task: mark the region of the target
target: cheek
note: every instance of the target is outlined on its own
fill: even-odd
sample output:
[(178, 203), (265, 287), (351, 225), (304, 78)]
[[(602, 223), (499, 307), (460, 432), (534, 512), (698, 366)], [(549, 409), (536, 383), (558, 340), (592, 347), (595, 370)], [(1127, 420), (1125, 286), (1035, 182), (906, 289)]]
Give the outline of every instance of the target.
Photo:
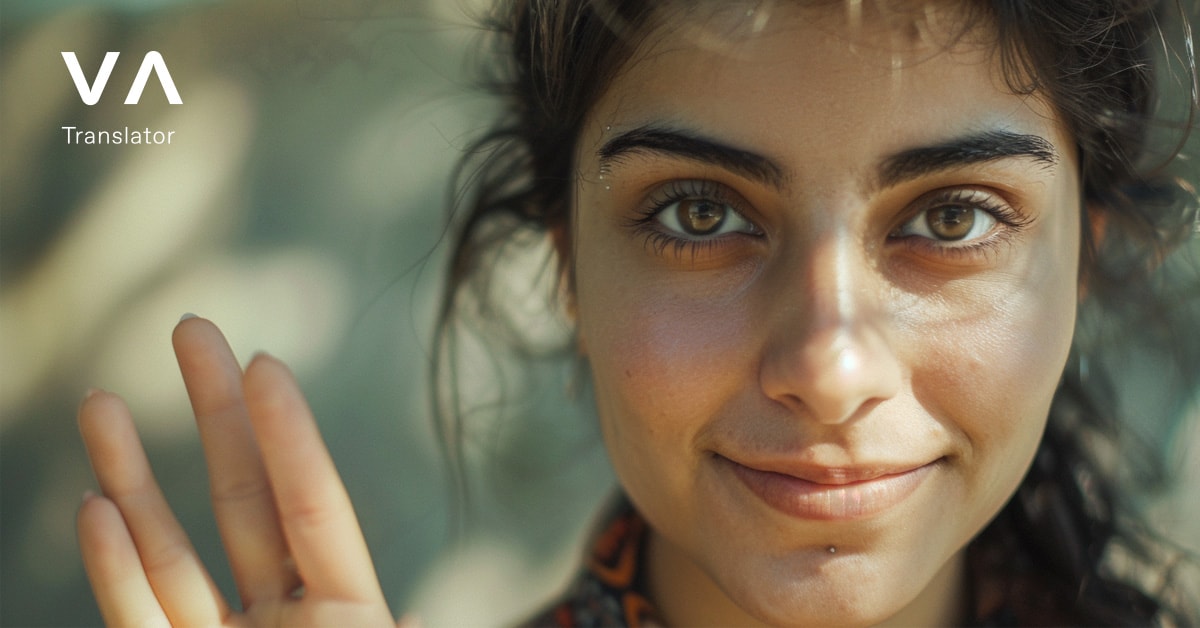
[(592, 247), (585, 237), (578, 244), (576, 274), (579, 335), (591, 368), (601, 427), (615, 469), (628, 490), (636, 494), (661, 490), (661, 486), (637, 488), (649, 478), (665, 480), (664, 485), (678, 486), (693, 481), (696, 459), (692, 452), (699, 433), (745, 388), (746, 378), (756, 370), (747, 333), (752, 315), (744, 303), (727, 299), (706, 299), (682, 290), (680, 278), (637, 262), (636, 243)]
[(1072, 340), (1077, 302), (1077, 229), (1071, 228), (1069, 215), (1044, 226), (1030, 249), (1025, 271), (999, 279), (993, 289), (982, 287), (979, 292), (987, 295), (986, 306), (971, 317), (948, 324), (943, 333), (921, 336), (923, 358), (915, 361), (912, 393), (933, 417), (961, 436), (964, 460), (969, 462), (972, 490), (997, 509), (1015, 489), (1036, 451)]
[(579, 283), (588, 287), (579, 294), (581, 336), (585, 339), (602, 417), (608, 422), (638, 422), (645, 431), (668, 430), (680, 435), (695, 429), (705, 416), (711, 416), (720, 405), (724, 392), (734, 385), (736, 374), (748, 372), (751, 357), (738, 349), (745, 345), (746, 315), (737, 305), (721, 306), (682, 301), (672, 296), (667, 286), (643, 283), (624, 275), (625, 282), (592, 276)]
[(914, 393), (927, 402), (922, 405), (963, 422), (963, 427), (985, 429), (994, 422), (992, 417), (1010, 412), (1013, 408), (1031, 405), (1047, 406), (1055, 388), (1070, 345), (1074, 324), (1075, 296), (1071, 285), (1063, 285), (1060, 289), (1000, 291), (991, 303), (986, 313), (949, 323), (941, 321), (935, 333), (913, 334), (919, 344), (913, 352), (923, 354), (913, 374)]

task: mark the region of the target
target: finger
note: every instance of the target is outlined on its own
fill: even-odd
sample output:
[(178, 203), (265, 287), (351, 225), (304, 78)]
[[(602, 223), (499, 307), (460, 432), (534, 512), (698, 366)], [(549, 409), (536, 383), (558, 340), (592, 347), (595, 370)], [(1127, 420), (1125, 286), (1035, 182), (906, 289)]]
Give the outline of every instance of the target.
[(248, 366), (245, 377), (245, 392), (252, 422), (274, 492), (285, 534), (307, 594), (344, 600), (379, 601), (383, 598), (370, 557), (348, 497), (307, 405), (291, 373), (282, 363), (268, 356), (259, 355)]
[(180, 322), (173, 335), (173, 344), (196, 419), (206, 458), (214, 512), (243, 606), (248, 607), (258, 600), (283, 597), (299, 585), (299, 579), (287, 561), (288, 551), (263, 463), (249, 421), (242, 389), (242, 371), (221, 332), (209, 320), (190, 318)]
[(140, 561), (156, 597), (173, 625), (215, 624), (228, 614), (228, 607), (191, 545), (186, 535), (171, 511), (151, 471), (127, 408), (118, 396), (101, 391), (89, 395), (80, 408), (79, 425), (91, 462), (102, 492), (116, 505), (136, 547)]
[(77, 518), (78, 537), (84, 565), (103, 619), (108, 626), (169, 626), (168, 619), (158, 602), (142, 567), (135, 545), (115, 504), (102, 497), (89, 495), (80, 508)]

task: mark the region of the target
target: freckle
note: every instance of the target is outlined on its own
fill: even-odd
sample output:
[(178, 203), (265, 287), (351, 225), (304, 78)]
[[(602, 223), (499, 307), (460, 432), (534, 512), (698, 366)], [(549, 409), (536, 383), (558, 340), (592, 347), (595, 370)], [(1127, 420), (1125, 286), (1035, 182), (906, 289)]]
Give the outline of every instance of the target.
[(626, 370), (625, 373), (626, 377), (628, 378), (632, 378), (632, 373), (630, 370)]

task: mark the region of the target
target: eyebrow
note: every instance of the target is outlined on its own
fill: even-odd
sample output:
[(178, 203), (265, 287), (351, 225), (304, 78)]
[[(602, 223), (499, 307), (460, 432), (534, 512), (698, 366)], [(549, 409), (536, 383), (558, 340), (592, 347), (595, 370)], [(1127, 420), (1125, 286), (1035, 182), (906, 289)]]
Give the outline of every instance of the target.
[(785, 180), (785, 170), (767, 157), (731, 146), (682, 130), (650, 125), (641, 127), (621, 133), (604, 143), (597, 152), (602, 170), (610, 164), (628, 154), (645, 152), (662, 154), (708, 164), (713, 164), (776, 188), (783, 188)]
[[(877, 186), (886, 188), (927, 175), (968, 165), (1013, 158), (1029, 159), (1049, 167), (1059, 163), (1059, 155), (1050, 142), (1041, 136), (996, 129), (962, 136), (932, 145), (906, 149), (883, 159), (877, 168)], [(779, 189), (783, 188), (788, 178), (786, 170), (770, 158), (716, 141), (688, 131), (655, 125), (647, 125), (621, 133), (604, 143), (597, 152), (602, 170), (626, 155), (645, 152), (665, 155), (718, 166)]]
[(878, 169), (879, 174), (878, 183), (880, 187), (889, 187), (930, 174), (968, 165), (1010, 158), (1026, 158), (1049, 167), (1059, 163), (1059, 155), (1050, 142), (1043, 137), (1004, 130), (991, 130), (956, 138), (934, 145), (907, 149), (884, 159)]

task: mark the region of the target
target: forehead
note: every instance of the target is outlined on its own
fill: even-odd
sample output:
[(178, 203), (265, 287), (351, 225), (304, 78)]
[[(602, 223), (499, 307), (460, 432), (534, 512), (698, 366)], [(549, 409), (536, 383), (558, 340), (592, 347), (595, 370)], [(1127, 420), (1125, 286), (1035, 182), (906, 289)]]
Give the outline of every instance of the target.
[(1013, 94), (1005, 85), (990, 23), (967, 15), (959, 3), (921, 3), (889, 4), (869, 2), (720, 4), (683, 13), (675, 6), (658, 13), (659, 23), (632, 56), (597, 103), (581, 136), (580, 150), (594, 149), (603, 129), (662, 123), (685, 127), (782, 159), (819, 155), (870, 162), (878, 156), (954, 136), (1000, 128), (1062, 140), (1052, 109), (1038, 97)]

